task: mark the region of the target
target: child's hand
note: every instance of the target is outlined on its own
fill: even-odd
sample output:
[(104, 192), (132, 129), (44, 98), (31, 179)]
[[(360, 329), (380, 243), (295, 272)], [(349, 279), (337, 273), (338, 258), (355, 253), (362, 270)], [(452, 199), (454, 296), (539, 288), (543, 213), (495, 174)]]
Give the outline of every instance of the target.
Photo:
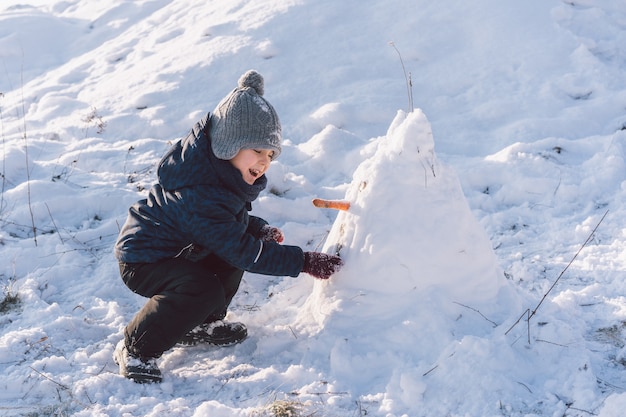
[(273, 226), (265, 225), (260, 229), (259, 239), (266, 242), (270, 242), (273, 241), (279, 243), (283, 242), (284, 236), (281, 230)]
[(343, 261), (340, 257), (324, 253), (314, 252), (304, 252), (304, 265), (302, 271), (311, 275), (319, 279), (327, 279), (335, 273), (340, 270), (343, 265)]

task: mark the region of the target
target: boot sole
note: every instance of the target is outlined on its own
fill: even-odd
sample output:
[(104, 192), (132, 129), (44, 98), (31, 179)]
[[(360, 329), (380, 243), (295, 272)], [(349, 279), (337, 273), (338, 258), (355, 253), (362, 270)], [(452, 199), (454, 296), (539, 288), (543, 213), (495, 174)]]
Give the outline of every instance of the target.
[(204, 339), (200, 338), (191, 340), (183, 340), (178, 342), (176, 346), (183, 347), (191, 347), (201, 345), (206, 345), (220, 347), (229, 347), (243, 342), (248, 336), (246, 328), (234, 337), (231, 337), (227, 339), (217, 339), (219, 338)]
[(119, 351), (115, 349), (113, 357), (114, 363), (120, 367), (120, 374), (126, 378), (132, 380), (133, 382), (142, 384), (147, 383), (158, 383), (162, 382), (162, 376), (160, 372), (158, 374), (154, 373), (146, 372), (137, 372), (129, 371), (126, 367), (123, 368), (119, 365), (124, 361), (119, 356), (123, 354)]

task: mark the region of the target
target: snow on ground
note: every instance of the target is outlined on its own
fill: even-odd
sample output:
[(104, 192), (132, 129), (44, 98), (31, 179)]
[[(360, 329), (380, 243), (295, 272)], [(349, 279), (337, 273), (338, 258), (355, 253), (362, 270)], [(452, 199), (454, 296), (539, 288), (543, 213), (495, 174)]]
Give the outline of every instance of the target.
[[(201, 6), (189, 0), (111, 1), (7, 0), (0, 7), (0, 135), (2, 142), (0, 213), (0, 415), (147, 416), (286, 416), (291, 406), (301, 416), (621, 416), (626, 405), (626, 201), (626, 51), (626, 2), (605, 0), (503, 2), (410, 0), (321, 2), (306, 0), (213, 1)], [(243, 343), (230, 349), (176, 348), (159, 360), (166, 379), (160, 385), (139, 386), (119, 376), (110, 356), (124, 326), (144, 302), (121, 283), (111, 249), (128, 208), (154, 181), (154, 165), (167, 148), (234, 87), (239, 74), (253, 67), (265, 76), (267, 98), (275, 106), (283, 122), (284, 151), (268, 173), (269, 188), (254, 205), (254, 212), (284, 230), (287, 242), (311, 250), (340, 251), (347, 266), (329, 282), (247, 274), (228, 318), (246, 322), (251, 336)], [(312, 207), (313, 197), (348, 199), (353, 208), (344, 214)], [(409, 74), (415, 111), (411, 113), (402, 63)]]

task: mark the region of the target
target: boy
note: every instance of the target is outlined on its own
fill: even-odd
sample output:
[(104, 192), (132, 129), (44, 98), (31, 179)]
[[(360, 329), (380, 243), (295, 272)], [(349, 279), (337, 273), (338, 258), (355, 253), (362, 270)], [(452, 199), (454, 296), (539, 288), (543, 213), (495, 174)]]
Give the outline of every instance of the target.
[(137, 382), (160, 382), (163, 378), (155, 360), (176, 344), (191, 345), (202, 344), (228, 346), (244, 341), (248, 329), (241, 323), (224, 323), (227, 308), (238, 289), (244, 271), (268, 275), (296, 277), (302, 271), (320, 279), (327, 279), (343, 265), (339, 257), (317, 252), (305, 252), (298, 246), (279, 245), (283, 240), (283, 233), (262, 219), (248, 214), (252, 203), (267, 184), (266, 171), (281, 152), (281, 126), (275, 110), (263, 96), (264, 83), (261, 74), (251, 70), (241, 76), (237, 87), (218, 104), (214, 111), (196, 124), (185, 138), (175, 144), (160, 161), (157, 172), (158, 182), (150, 189), (147, 199), (140, 200), (131, 207), (114, 249), (124, 283), (133, 291), (150, 299), (124, 329), (124, 338), (117, 346), (113, 355), (122, 375)]

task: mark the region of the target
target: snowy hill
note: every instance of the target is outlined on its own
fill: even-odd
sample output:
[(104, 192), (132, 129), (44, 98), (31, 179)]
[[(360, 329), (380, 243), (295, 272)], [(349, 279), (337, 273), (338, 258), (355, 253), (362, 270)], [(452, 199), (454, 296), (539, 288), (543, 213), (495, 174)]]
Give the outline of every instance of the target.
[[(621, 416), (626, 405), (626, 163), (626, 3), (604, 0), (501, 2), (489, 0), (333, 2), (267, 0), (194, 2), (187, 0), (113, 1), (9, 0), (0, 4), (0, 181), (0, 415), (171, 416)], [(167, 148), (234, 87), (239, 74), (253, 67), (265, 77), (266, 97), (277, 110), (283, 124), (284, 150), (268, 173), (269, 185), (252, 211), (285, 231), (285, 243), (342, 254), (347, 266), (327, 283), (302, 274), (299, 278), (246, 275), (228, 318), (247, 323), (250, 335), (243, 344), (228, 349), (174, 348), (158, 361), (166, 379), (159, 385), (140, 386), (119, 376), (111, 355), (125, 325), (145, 300), (129, 291), (121, 281), (111, 248), (128, 209), (155, 180), (155, 164)], [(347, 213), (312, 207), (315, 197), (350, 200)], [(408, 105), (411, 91), (415, 110)]]

